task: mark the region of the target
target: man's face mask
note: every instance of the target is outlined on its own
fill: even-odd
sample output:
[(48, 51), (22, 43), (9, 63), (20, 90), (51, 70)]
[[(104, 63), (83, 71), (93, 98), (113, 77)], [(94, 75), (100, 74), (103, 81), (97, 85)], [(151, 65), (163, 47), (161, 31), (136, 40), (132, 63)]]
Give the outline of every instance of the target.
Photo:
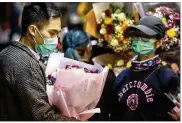
[(58, 38), (57, 37), (55, 38), (50, 38), (44, 39), (39, 30), (36, 28), (37, 31), (42, 39), (43, 39), (44, 43), (41, 45), (37, 44), (37, 41), (35, 47), (36, 52), (40, 53), (42, 55), (50, 55), (50, 53), (51, 53), (55, 50), (58, 43)]
[(137, 55), (142, 56), (146, 56), (155, 51), (154, 44), (154, 39), (144, 38), (139, 37), (139, 39), (137, 36), (136, 38), (132, 38), (132, 49)]

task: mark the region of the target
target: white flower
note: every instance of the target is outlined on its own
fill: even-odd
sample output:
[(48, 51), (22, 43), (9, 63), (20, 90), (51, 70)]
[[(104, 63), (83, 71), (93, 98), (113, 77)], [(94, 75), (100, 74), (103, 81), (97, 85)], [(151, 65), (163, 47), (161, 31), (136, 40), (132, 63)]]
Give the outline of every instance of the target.
[(121, 28), (122, 27), (118, 25), (116, 26), (115, 27), (115, 32), (120, 32)]
[(111, 14), (111, 17), (114, 18), (114, 14)]
[(112, 39), (112, 41), (110, 43), (111, 46), (115, 46), (119, 45), (118, 40), (116, 39)]
[(114, 17), (118, 17), (118, 14), (116, 13), (114, 13)]
[(179, 31), (179, 27), (175, 27), (174, 29), (177, 33)]
[(134, 21), (135, 20), (129, 20), (129, 19), (126, 21), (128, 25), (133, 25)]
[(162, 15), (162, 12), (160, 11), (157, 13), (160, 15)]
[(162, 19), (163, 15), (158, 13), (156, 13), (153, 15), (159, 18)]
[(126, 18), (124, 13), (120, 13), (119, 15), (118, 13), (118, 20), (120, 21), (124, 21)]
[(101, 34), (105, 34), (106, 33), (106, 29), (105, 28), (101, 28), (100, 33)]
[(105, 17), (105, 13), (104, 12), (102, 13), (101, 14), (102, 19), (106, 18)]
[(171, 15), (173, 14), (169, 15), (169, 17), (172, 21), (173, 19), (173, 15)]
[(154, 11), (159, 12), (160, 10), (160, 8), (156, 8), (156, 10)]
[(114, 19), (116, 19), (118, 15), (115, 13), (110, 15), (112, 16), (111, 17)]
[(178, 41), (178, 39), (176, 37), (174, 38), (173, 39), (173, 40), (176, 44)]
[(101, 23), (100, 19), (99, 21), (97, 21), (98, 24), (102, 24)]
[(97, 19), (97, 23), (100, 24), (102, 24), (100, 23), (104, 20), (101, 18), (99, 19)]

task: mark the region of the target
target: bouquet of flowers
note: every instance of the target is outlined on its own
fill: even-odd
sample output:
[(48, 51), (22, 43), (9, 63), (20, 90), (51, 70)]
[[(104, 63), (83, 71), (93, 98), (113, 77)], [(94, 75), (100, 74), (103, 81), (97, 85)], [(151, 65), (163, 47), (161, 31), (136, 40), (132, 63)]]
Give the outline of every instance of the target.
[[(69, 117), (74, 117), (79, 120), (87, 120), (95, 113), (100, 113), (100, 109), (97, 108), (95, 109), (96, 106), (99, 101), (104, 87), (108, 72), (108, 67), (102, 68), (102, 66), (98, 64), (92, 65), (66, 58), (62, 57), (59, 58), (60, 62), (59, 66), (55, 72), (55, 66), (54, 69), (47, 70), (47, 75), (51, 85), (47, 85), (47, 91), (49, 99), (49, 104), (54, 105), (60, 109), (62, 115)], [(52, 74), (49, 74), (51, 70)]]
[(102, 47), (103, 46), (105, 46), (112, 49), (114, 52), (118, 53), (129, 50), (130, 48), (130, 38), (124, 38), (124, 36), (123, 34), (127, 27), (133, 25), (134, 21), (135, 20), (130, 19), (129, 14), (127, 14), (124, 12), (124, 8), (125, 7), (121, 8), (117, 6), (115, 6), (111, 4), (110, 3), (110, 7), (107, 9), (101, 12), (101, 16), (97, 22), (97, 31), (99, 35), (99, 38), (98, 45)]
[(175, 46), (179, 46), (180, 41), (179, 36), (180, 33), (179, 26), (177, 23), (180, 19), (180, 17), (179, 13), (176, 12), (175, 9), (163, 6), (159, 7), (158, 7), (153, 10), (147, 12), (146, 14), (147, 16), (151, 16), (152, 15), (160, 18), (164, 24), (166, 29), (166, 33), (162, 41), (162, 49), (166, 50), (166, 51), (170, 49), (171, 49), (171, 47)]

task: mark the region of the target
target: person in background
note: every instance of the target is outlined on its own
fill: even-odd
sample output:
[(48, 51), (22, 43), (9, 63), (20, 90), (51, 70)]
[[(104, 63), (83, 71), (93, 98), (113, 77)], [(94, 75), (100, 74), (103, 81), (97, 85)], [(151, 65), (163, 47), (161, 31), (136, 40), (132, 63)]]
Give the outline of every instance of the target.
[(60, 18), (61, 14), (59, 10), (51, 3), (27, 3), (23, 9), (22, 20), (22, 32), (21, 37), (19, 42), (15, 41), (11, 41), (8, 47), (4, 49), (0, 53), (0, 105), (0, 120), (13, 121), (45, 121), (49, 120), (54, 121), (70, 121), (76, 119), (69, 118), (62, 116), (59, 110), (54, 106), (49, 104), (48, 100), (48, 96), (46, 92), (46, 80), (44, 66), (39, 62), (40, 54), (49, 54), (54, 51), (57, 45), (58, 41), (58, 33), (61, 29), (61, 22)]
[(64, 55), (65, 57), (80, 61), (88, 62), (89, 61), (91, 50), (90, 52), (91, 48), (89, 37), (86, 32), (84, 32), (82, 23), (80, 23), (79, 17), (77, 15), (73, 14), (71, 14), (75, 16), (70, 16), (68, 28), (68, 31), (64, 37), (62, 42)]
[(26, 3), (22, 2), (14, 2), (12, 6), (12, 10), (10, 11), (12, 11), (10, 21), (10, 29), (11, 31), (9, 35), (9, 42), (13, 40), (13, 36), (16, 34), (20, 35), (21, 33), (21, 24), (22, 14), (23, 8)]
[(163, 56), (163, 60), (166, 61), (166, 65), (170, 68), (176, 73), (179, 75), (180, 78), (180, 51), (179, 53), (176, 49), (175, 51), (172, 51), (168, 53), (168, 52), (162, 55)]
[(112, 110), (111, 116), (111, 120), (118, 121), (167, 121), (174, 120), (168, 113), (175, 107), (174, 103), (169, 99), (165, 95), (164, 93), (175, 92), (179, 86), (179, 78), (177, 74), (173, 72), (170, 68), (161, 65), (161, 59), (156, 51), (156, 49), (160, 47), (161, 43), (160, 39), (164, 37), (165, 32), (165, 28), (162, 22), (159, 18), (152, 16), (146, 16), (141, 18), (138, 25), (130, 27), (125, 31), (125, 36), (131, 37), (132, 42), (131, 46), (136, 55), (132, 60), (132, 65), (130, 68), (126, 69), (120, 73), (116, 80), (113, 93), (114, 93), (113, 99), (114, 103)]

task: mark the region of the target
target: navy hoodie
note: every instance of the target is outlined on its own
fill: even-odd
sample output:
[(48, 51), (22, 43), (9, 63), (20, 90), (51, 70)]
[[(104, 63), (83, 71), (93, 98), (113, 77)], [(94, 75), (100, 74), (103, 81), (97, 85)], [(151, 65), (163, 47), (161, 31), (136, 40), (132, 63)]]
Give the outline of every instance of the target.
[(177, 75), (172, 70), (167, 67), (159, 65), (155, 65), (149, 69), (140, 71), (133, 71), (132, 67), (127, 69), (120, 73), (116, 80), (114, 89), (113, 94), (114, 95), (112, 100), (114, 101), (114, 102), (111, 115), (111, 120), (118, 121), (169, 121), (174, 120), (167, 112), (171, 111), (171, 110), (175, 105), (163, 94), (166, 92), (173, 91), (177, 90), (176, 89), (179, 85), (179, 79)]

